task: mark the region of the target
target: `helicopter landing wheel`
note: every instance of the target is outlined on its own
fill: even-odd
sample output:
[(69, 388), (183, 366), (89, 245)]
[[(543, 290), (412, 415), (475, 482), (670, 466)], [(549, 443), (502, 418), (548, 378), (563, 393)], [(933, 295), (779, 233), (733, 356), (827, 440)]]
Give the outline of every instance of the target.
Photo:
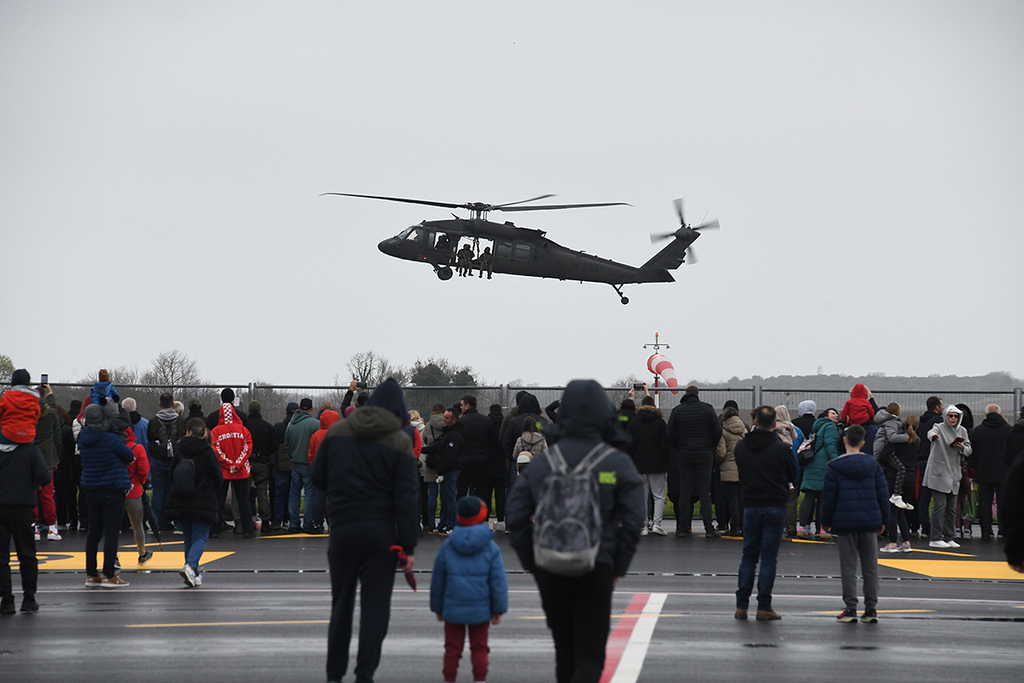
[(612, 284), (612, 286), (615, 291), (620, 297), (620, 302), (624, 305), (629, 304), (629, 299), (621, 292), (622, 285), (616, 284)]
[(453, 276), (453, 272), (451, 268), (446, 266), (437, 270), (436, 273), (440, 280), (445, 281), (450, 280)]

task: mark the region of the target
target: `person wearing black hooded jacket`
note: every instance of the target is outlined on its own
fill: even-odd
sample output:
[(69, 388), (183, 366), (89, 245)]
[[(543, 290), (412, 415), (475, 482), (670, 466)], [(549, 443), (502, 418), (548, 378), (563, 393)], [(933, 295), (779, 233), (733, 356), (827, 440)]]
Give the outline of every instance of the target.
[(980, 526), (983, 540), (990, 540), (993, 536), (993, 523), (992, 507), (994, 499), (998, 508), (1002, 506), (1003, 486), (1009, 469), (1002, 460), (1007, 436), (1011, 431), (1011, 427), (1000, 414), (998, 405), (990, 403), (987, 407), (985, 419), (969, 433), (973, 451), (968, 459), (968, 466), (974, 470), (973, 480), (978, 483), (979, 495)]
[(330, 427), (311, 466), (310, 476), (314, 485), (326, 493), (331, 524), (328, 556), (332, 589), (332, 611), (328, 635), (327, 679), (340, 681), (347, 671), (357, 582), (360, 586), (361, 619), (358, 652), (354, 671), (357, 681), (370, 681), (380, 661), (382, 646), (388, 627), (397, 556), (390, 548), (398, 544), (408, 556), (402, 570), (411, 574), (418, 533), (418, 476), (412, 441), (402, 428), (408, 415), (401, 387), (390, 377), (380, 384), (363, 407)]
[(766, 621), (782, 619), (772, 608), (772, 591), (776, 573), (777, 557), (786, 521), (786, 506), (791, 486), (797, 475), (797, 467), (790, 447), (774, 433), (776, 418), (775, 410), (769, 406), (761, 406), (756, 411), (755, 428), (736, 444), (734, 455), (738, 469), (743, 507), (743, 553), (738, 575), (735, 618), (745, 621), (758, 561), (760, 566), (757, 583), (757, 620)]
[[(644, 516), (643, 482), (631, 458), (620, 450), (614, 450), (592, 473), (599, 483), (602, 526), (602, 538), (594, 570), (577, 577), (560, 576), (535, 566), (533, 550), (533, 517), (544, 480), (552, 472), (549, 458), (540, 455), (520, 474), (509, 495), (506, 518), (512, 544), (524, 568), (534, 573), (549, 627), (555, 643), (557, 682), (599, 682), (605, 661), (605, 649), (610, 627), (611, 597), (617, 578), (625, 575), (636, 549)], [(573, 380), (565, 390), (559, 413), (559, 424), (550, 431), (571, 470), (597, 445), (616, 438), (616, 410), (602, 388), (594, 380)]]
[(673, 461), (678, 466), (679, 498), (676, 508), (677, 536), (689, 536), (693, 496), (699, 498), (706, 538), (717, 538), (720, 534), (713, 528), (712, 517), (711, 484), (715, 452), (723, 432), (721, 420), (711, 405), (700, 401), (698, 387), (690, 385), (679, 404), (673, 409), (667, 422), (667, 437), (670, 448), (675, 450)]

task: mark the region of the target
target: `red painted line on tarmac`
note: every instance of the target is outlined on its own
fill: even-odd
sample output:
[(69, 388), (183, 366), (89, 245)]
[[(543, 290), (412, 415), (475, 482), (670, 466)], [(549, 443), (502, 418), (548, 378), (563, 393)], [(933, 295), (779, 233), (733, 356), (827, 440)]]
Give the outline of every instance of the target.
[[(638, 620), (637, 618), (620, 618), (618, 623), (612, 632), (607, 642), (605, 663), (601, 678), (599, 683), (609, 683), (616, 672), (618, 666)], [(651, 593), (636, 593), (625, 611), (625, 615), (638, 615), (642, 613), (650, 597)]]

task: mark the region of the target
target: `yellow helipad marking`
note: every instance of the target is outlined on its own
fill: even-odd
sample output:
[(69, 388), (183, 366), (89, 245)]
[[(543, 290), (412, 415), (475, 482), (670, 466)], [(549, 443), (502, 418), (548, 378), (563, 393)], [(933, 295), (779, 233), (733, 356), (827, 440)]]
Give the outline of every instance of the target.
[(167, 628), (190, 627), (212, 627), (235, 626), (250, 626), (283, 625), (324, 624), (329, 624), (329, 620), (300, 620), (296, 621), (256, 621), (234, 622), (204, 622), (182, 623), (146, 624), (131, 624), (125, 626), (128, 628)]
[(923, 560), (885, 559), (879, 558), (879, 564), (891, 568), (910, 572), (934, 578), (962, 578), (1016, 580), (1024, 580), (1021, 574), (1014, 571), (1004, 562), (988, 561)]
[[(134, 545), (131, 552), (120, 552), (119, 557), (123, 571), (147, 570), (152, 569), (167, 570), (171, 569), (176, 570), (181, 568), (184, 563), (184, 556), (182, 551), (154, 551), (153, 557), (143, 566), (138, 565)], [(41, 552), (37, 555), (40, 570), (62, 570), (85, 571), (85, 552), (71, 552), (65, 553)], [(234, 552), (224, 552), (208, 551), (203, 553), (202, 561), (204, 565), (224, 558), (234, 554)], [(102, 566), (102, 550), (98, 556), (98, 564)], [(12, 565), (16, 565), (16, 555), (12, 553)]]

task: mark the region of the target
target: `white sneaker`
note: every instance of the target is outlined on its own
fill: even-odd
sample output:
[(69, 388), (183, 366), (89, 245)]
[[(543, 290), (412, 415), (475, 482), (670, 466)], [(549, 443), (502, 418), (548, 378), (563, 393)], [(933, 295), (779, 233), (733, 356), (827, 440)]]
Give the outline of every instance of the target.
[(961, 546), (957, 542), (950, 540), (952, 541), (945, 542), (947, 543), (947, 547), (952, 548), (960, 548)]
[(893, 494), (889, 499), (892, 504), (901, 509), (910, 510), (914, 509), (912, 505), (908, 503), (904, 502), (901, 495), (897, 494)]
[(906, 541), (898, 546), (898, 551), (902, 553), (907, 553), (914, 551), (909, 541)]
[(62, 536), (59, 534), (58, 529), (56, 525), (51, 525), (48, 527), (47, 540), (54, 541), (58, 541), (62, 540)]
[(645, 527), (641, 530), (640, 535), (643, 536), (647, 536), (649, 533), (648, 529)]
[(898, 548), (897, 544), (893, 543), (889, 543), (879, 549), (879, 552), (884, 553), (898, 553)]
[(39, 541), (41, 540), (41, 535), (38, 529), (34, 532), (34, 540), (38, 542)]
[(179, 572), (179, 574), (183, 579), (186, 585), (190, 587), (194, 587), (197, 585), (196, 580), (196, 575), (194, 571), (187, 563)]
[(949, 548), (950, 544), (946, 542), (941, 540), (935, 541), (929, 541), (929, 547), (934, 548)]
[(652, 533), (661, 536), (668, 536), (667, 532), (661, 527), (655, 524), (651, 530)]
[(194, 582), (195, 580), (194, 587), (198, 587), (202, 586), (203, 581), (202, 580), (202, 575), (200, 574), (196, 574), (195, 577)]
[(494, 531), (504, 531), (506, 527), (505, 526), (505, 522), (503, 521), (499, 521), (494, 523)]

